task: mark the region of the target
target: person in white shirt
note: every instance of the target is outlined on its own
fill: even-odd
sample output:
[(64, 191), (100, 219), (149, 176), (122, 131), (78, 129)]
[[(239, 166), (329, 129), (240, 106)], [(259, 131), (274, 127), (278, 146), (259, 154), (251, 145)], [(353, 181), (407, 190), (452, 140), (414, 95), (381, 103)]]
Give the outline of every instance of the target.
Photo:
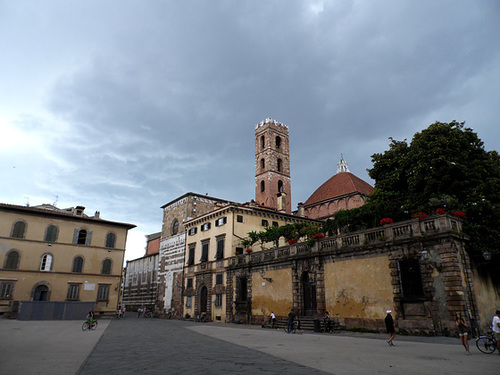
[(276, 323), (276, 317), (274, 313), (272, 312), (271, 311), (270, 318), (271, 328), (274, 328)]
[(493, 317), (492, 324), (492, 329), (495, 336), (495, 338), (497, 342), (497, 348), (499, 356), (500, 354), (500, 310), (496, 310), (495, 314), (497, 314)]

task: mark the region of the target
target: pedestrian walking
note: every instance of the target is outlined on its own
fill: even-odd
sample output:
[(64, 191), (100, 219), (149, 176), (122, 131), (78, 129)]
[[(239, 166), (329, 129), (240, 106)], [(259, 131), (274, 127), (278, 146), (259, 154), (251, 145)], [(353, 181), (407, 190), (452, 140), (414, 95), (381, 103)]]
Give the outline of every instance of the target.
[(462, 318), (461, 313), (462, 312), (457, 312), (456, 315), (456, 324), (462, 344), (463, 345), (465, 349), (467, 354), (470, 354), (468, 340), (468, 327), (466, 322), (464, 318)]
[(393, 317), (392, 318), (391, 312), (392, 314), (392, 310), (387, 310), (386, 312), (385, 323), (387, 332), (389, 335), (389, 339), (387, 342), (390, 346), (394, 346), (393, 341), (396, 335)]

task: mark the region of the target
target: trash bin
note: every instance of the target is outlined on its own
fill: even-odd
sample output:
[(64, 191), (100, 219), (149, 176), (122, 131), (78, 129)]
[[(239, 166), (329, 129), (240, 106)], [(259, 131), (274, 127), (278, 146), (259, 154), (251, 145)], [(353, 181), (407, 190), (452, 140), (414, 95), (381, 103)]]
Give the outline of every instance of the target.
[(319, 332), (321, 331), (320, 320), (317, 318), (316, 317), (313, 321), (314, 325), (314, 332)]

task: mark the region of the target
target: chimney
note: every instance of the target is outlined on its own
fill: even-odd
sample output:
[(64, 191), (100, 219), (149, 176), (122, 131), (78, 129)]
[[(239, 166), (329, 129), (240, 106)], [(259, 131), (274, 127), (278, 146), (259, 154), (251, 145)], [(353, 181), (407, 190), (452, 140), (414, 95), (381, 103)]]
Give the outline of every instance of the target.
[(301, 202), (302, 203), (298, 203), (297, 208), (297, 216), (302, 217), (306, 216), (305, 215), (305, 212), (303, 203)]
[(95, 211), (95, 213), (94, 218), (99, 219), (100, 217), (100, 211)]

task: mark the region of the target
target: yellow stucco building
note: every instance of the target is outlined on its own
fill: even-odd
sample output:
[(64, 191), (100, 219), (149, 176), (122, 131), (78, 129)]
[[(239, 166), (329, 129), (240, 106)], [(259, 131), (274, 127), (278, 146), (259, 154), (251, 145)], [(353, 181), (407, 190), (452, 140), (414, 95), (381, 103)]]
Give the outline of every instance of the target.
[[(22, 309), (23, 301), (45, 302), (49, 301), (73, 303), (80, 302), (90, 302), (100, 314), (113, 313), (118, 306), (127, 232), (136, 225), (103, 220), (97, 211), (94, 216), (86, 215), (82, 206), (66, 209), (60, 209), (51, 205), (45, 205), (29, 207), (5, 204), (0, 204), (0, 313), (9, 312), (15, 314)], [(45, 312), (39, 316), (50, 317), (50, 313)]]

